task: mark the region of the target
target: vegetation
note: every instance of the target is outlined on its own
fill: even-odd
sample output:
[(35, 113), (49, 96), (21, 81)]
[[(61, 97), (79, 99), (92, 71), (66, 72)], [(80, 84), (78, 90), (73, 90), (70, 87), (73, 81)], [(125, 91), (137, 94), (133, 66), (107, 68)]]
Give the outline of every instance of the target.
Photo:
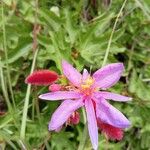
[(125, 131), (123, 140), (119, 142), (113, 141), (107, 142), (103, 135), (99, 133), (99, 146), (101, 150), (106, 149), (111, 149), (120, 150), (124, 149), (133, 150), (147, 150), (150, 146), (150, 121), (149, 117), (150, 109), (150, 29), (150, 0), (115, 0), (111, 1), (107, 0), (52, 0), (1, 0), (0, 3), (0, 149), (12, 150), (25, 149), (31, 150), (33, 149), (42, 150), (46, 149), (51, 150), (73, 150), (78, 149), (91, 150), (91, 144), (84, 128), (84, 121), (81, 110), (81, 116), (80, 123), (75, 126), (68, 126), (62, 129), (59, 133), (49, 132), (47, 126), (50, 119), (51, 115), (61, 102), (47, 102), (38, 100), (38, 95), (48, 91), (48, 87), (38, 87), (25, 84), (25, 79), (33, 70), (46, 69), (53, 70), (60, 74), (62, 73), (61, 64), (62, 58), (73, 64), (80, 72), (84, 67), (93, 72), (102, 66), (106, 64), (117, 62), (123, 62), (125, 66), (125, 70), (123, 75), (119, 82), (109, 90), (114, 92), (129, 96), (133, 98), (132, 102), (126, 103), (119, 103), (113, 102), (113, 105), (124, 113), (132, 123), (131, 127)]

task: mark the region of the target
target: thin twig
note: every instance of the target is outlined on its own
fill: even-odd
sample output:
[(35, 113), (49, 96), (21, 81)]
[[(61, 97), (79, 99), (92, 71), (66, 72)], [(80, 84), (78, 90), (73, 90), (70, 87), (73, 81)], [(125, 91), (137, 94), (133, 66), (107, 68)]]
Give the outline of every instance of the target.
[(103, 66), (106, 64), (107, 60), (110, 50), (110, 48), (112, 41), (113, 36), (118, 22), (119, 18), (120, 17), (123, 10), (127, 1), (128, 0), (124, 0), (124, 3), (123, 3), (119, 12), (117, 16), (112, 30), (108, 43), (104, 58), (102, 65)]

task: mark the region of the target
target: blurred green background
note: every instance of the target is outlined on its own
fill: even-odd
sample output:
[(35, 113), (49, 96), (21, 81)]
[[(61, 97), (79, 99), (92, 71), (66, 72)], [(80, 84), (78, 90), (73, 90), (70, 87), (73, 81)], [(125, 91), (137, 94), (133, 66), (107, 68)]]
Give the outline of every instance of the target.
[[(99, 134), (99, 150), (146, 150), (150, 149), (150, 70), (150, 0), (92, 0), (5, 0), (1, 0), (0, 3), (0, 149), (13, 150), (25, 149), (30, 150), (77, 150), (83, 139), (84, 122), (81, 114), (81, 122), (76, 126), (69, 126), (65, 128), (58, 133), (52, 133), (48, 132), (47, 126), (50, 119), (51, 115), (60, 103), (58, 102), (46, 102), (38, 100), (38, 95), (48, 91), (48, 87), (27, 86), (24, 82), (25, 78), (29, 75), (31, 70), (35, 69), (48, 69), (56, 71), (61, 75), (61, 60), (65, 59), (74, 65), (80, 72), (85, 67), (93, 72), (102, 66), (106, 50), (110, 49), (106, 63), (123, 62), (125, 66), (125, 71), (119, 82), (109, 90), (114, 92), (127, 95), (133, 97), (133, 101), (128, 103), (120, 103), (114, 102), (113, 105), (123, 112), (129, 119), (132, 123), (131, 127), (125, 131), (123, 140), (119, 142), (115, 141), (110, 141), (107, 143), (103, 135)], [(26, 107), (28, 110), (27, 118), (25, 115), (23, 124), (22, 120), (24, 104), (25, 100), (29, 102)], [(91, 150), (91, 144), (88, 136), (83, 150)], [(24, 136), (23, 125), (27, 126)], [(111, 44), (109, 48), (107, 43)]]

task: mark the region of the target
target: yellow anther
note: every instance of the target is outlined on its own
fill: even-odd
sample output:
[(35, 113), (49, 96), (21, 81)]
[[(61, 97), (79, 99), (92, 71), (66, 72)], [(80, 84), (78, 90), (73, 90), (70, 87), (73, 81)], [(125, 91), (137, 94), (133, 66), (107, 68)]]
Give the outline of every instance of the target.
[(82, 89), (86, 89), (90, 88), (93, 83), (94, 83), (94, 79), (91, 77), (90, 77), (86, 79), (81, 86)]
[(94, 83), (94, 79), (93, 78), (89, 76), (86, 80), (85, 79), (81, 85), (81, 92), (85, 95), (87, 96), (92, 94), (94, 92), (95, 88), (92, 87), (93, 83)]
[(81, 86), (82, 89), (86, 89), (90, 87), (89, 85), (83, 84)]
[(94, 79), (91, 77), (89, 77), (85, 82), (86, 84), (91, 86), (94, 82)]

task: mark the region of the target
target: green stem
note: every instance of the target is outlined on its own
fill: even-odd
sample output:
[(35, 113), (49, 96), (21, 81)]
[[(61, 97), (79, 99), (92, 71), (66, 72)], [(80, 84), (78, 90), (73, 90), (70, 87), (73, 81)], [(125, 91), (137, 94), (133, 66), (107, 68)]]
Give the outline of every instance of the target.
[(84, 150), (85, 145), (87, 140), (88, 132), (87, 122), (84, 127), (82, 138), (79, 145), (78, 150)]
[(12, 108), (11, 104), (9, 100), (7, 89), (4, 78), (3, 70), (1, 66), (0, 67), (0, 74), (1, 84), (3, 95), (6, 101), (6, 102), (9, 112), (11, 112)]
[(8, 81), (8, 85), (11, 96), (11, 97), (13, 104), (14, 108), (16, 108), (14, 97), (14, 96), (11, 83), (10, 71), (8, 63), (8, 54), (7, 50), (6, 35), (5, 22), (4, 9), (4, 5), (2, 1), (2, 21), (3, 19), (2, 23), (3, 35), (3, 47), (5, 55), (6, 65), (6, 72)]
[(33, 97), (32, 102), (32, 119), (34, 122), (35, 114), (35, 101)]
[(82, 138), (79, 144), (78, 150), (84, 150), (85, 145), (87, 140), (88, 132), (87, 122), (85, 109), (83, 107), (82, 109), (83, 116), (84, 124), (84, 128)]
[(148, 8), (149, 7), (144, 7), (144, 5), (142, 4), (143, 3), (138, 0), (135, 0), (135, 1), (137, 5), (143, 12), (146, 17), (150, 20), (150, 12)]
[[(26, 125), (27, 115), (29, 103), (30, 94), (31, 90), (31, 86), (29, 83), (27, 87), (27, 92), (26, 93), (24, 106), (23, 110), (22, 121), (20, 135), (20, 137), (23, 141), (25, 139), (25, 135)], [(38, 49), (37, 49), (34, 54), (34, 56), (31, 69), (31, 73), (33, 73), (35, 66), (37, 56), (38, 52)]]
[[(27, 116), (29, 104), (29, 100), (31, 91), (31, 86), (32, 85), (28, 84), (27, 89), (25, 100), (24, 105), (22, 119), (21, 129), (20, 133), (20, 137), (23, 141), (25, 138), (26, 126)], [(38, 0), (35, 0), (35, 5), (36, 9), (35, 14), (35, 22), (33, 34), (33, 49), (34, 55), (32, 64), (31, 69), (30, 75), (31, 74), (32, 74), (34, 70), (36, 62), (37, 55), (38, 53), (37, 43), (36, 39), (37, 41), (36, 37), (37, 39), (36, 35), (37, 36), (36, 34), (37, 20), (38, 4)]]
[(127, 1), (128, 0), (124, 0), (124, 1), (119, 12), (117, 16), (112, 30), (108, 43), (104, 58), (102, 65), (102, 67), (106, 64), (107, 60), (110, 50), (110, 48), (112, 41), (113, 36), (118, 22), (119, 18), (121, 15)]
[(87, 121), (85, 109), (83, 107), (82, 110), (84, 123), (85, 125)]
[[(0, 65), (0, 74), (1, 84), (3, 95), (5, 99), (8, 109), (8, 111), (11, 115), (14, 122), (15, 127), (18, 129), (16, 115), (13, 115), (16, 113), (14, 109), (12, 107), (11, 102), (10, 104), (8, 93), (7, 88), (4, 77), (3, 69)], [(0, 127), (1, 129), (1, 125)]]

